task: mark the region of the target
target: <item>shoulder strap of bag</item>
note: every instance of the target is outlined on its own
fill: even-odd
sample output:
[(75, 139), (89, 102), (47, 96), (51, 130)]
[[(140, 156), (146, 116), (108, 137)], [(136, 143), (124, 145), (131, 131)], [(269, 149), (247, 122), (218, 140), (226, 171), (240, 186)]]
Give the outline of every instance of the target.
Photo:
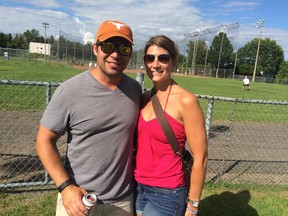
[(165, 135), (173, 150), (175, 154), (180, 155), (178, 156), (183, 157), (180, 146), (176, 139), (175, 135), (166, 117), (162, 108), (159, 100), (155, 92), (155, 91), (154, 87), (151, 92), (152, 97), (151, 98), (152, 103), (155, 114), (158, 121)]

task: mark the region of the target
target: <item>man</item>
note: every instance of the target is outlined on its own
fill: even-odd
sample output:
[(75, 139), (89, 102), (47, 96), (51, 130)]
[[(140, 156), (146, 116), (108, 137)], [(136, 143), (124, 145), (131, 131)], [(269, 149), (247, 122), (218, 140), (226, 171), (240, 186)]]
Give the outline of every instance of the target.
[(248, 77), (246, 75), (243, 80), (242, 89), (243, 92), (246, 86), (247, 87), (248, 87), (249, 92), (251, 90), (250, 85), (250, 81)]
[[(98, 200), (93, 211), (93, 215), (133, 215), (133, 147), (134, 131), (136, 126), (141, 96), (141, 87), (137, 81), (130, 78), (123, 73), (131, 57), (133, 41), (132, 31), (129, 26), (121, 22), (107, 20), (102, 23), (98, 31), (93, 47), (93, 51), (97, 59), (97, 66), (66, 81), (57, 88), (41, 120), (36, 143), (36, 148), (41, 161), (54, 182), (59, 192), (57, 202), (56, 215), (83, 216), (88, 213), (81, 199), (88, 193), (94, 193)], [(68, 145), (66, 159), (63, 166), (59, 152), (56, 145), (57, 141), (66, 131), (68, 135)]]

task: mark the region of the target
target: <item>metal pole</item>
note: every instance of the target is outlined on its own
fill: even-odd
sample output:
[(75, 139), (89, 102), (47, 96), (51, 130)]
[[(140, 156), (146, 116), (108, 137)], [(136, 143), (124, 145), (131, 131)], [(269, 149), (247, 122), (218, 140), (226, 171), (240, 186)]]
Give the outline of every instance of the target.
[(44, 63), (46, 63), (46, 29), (49, 28), (49, 23), (45, 22), (43, 22), (42, 25), (43, 28), (44, 26), (45, 31), (44, 46)]
[(195, 70), (196, 58), (197, 52), (198, 42), (198, 38), (199, 32), (195, 31), (197, 32), (192, 33), (195, 35), (193, 36), (197, 38), (196, 39), (194, 42), (193, 54), (192, 61), (192, 75), (195, 75)]
[(138, 72), (136, 76), (136, 81), (140, 84), (142, 89), (142, 93), (146, 92), (145, 91), (144, 82), (144, 73), (140, 72)]
[(238, 48), (239, 34), (239, 29), (238, 27), (237, 41), (236, 53), (235, 58), (234, 66), (233, 71), (233, 80), (235, 78), (235, 74), (237, 62), (238, 54)]
[(256, 72), (258, 59), (260, 46), (262, 35), (262, 28), (263, 30), (265, 20), (261, 20), (257, 22), (257, 26), (255, 27), (260, 28), (260, 32), (258, 44), (256, 55), (255, 63), (254, 68), (252, 80), (253, 83), (255, 80)]
[(225, 27), (223, 25), (222, 27), (222, 36), (221, 41), (219, 54), (218, 58), (218, 62), (217, 66), (216, 73), (215, 77), (218, 78), (218, 74), (220, 63), (221, 56), (223, 43), (224, 35), (225, 31)]
[[(186, 65), (185, 74), (188, 74), (188, 63), (190, 51), (190, 41), (188, 41), (188, 49), (186, 61)], [(186, 40), (186, 35), (185, 37), (185, 42)], [(186, 42), (185, 44), (187, 44)]]
[(208, 41), (205, 41), (206, 47), (206, 52), (205, 61), (204, 72), (204, 76), (206, 76), (206, 69), (207, 65), (208, 53), (208, 49), (209, 51), (208, 46)]
[(60, 45), (61, 32), (61, 28), (59, 31), (59, 37), (57, 43), (57, 61), (59, 64), (59, 59)]

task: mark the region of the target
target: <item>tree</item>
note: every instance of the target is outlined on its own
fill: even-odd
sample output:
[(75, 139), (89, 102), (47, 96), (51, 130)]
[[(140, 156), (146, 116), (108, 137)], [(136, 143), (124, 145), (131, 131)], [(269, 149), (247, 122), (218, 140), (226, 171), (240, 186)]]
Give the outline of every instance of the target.
[[(207, 46), (204, 40), (198, 40), (196, 41), (189, 41), (186, 52), (187, 52), (188, 58), (187, 56), (188, 62), (188, 68), (191, 67), (192, 67), (193, 55), (195, 53), (195, 61), (196, 68), (202, 67), (205, 63), (206, 55), (208, 47)], [(182, 56), (181, 58), (181, 62), (185, 62), (185, 56)], [(195, 48), (195, 52), (194, 51), (194, 46)]]
[(20, 49), (27, 49), (28, 47), (28, 45), (26, 39), (24, 35), (20, 33), (17, 33), (15, 37), (13, 39), (13, 48)]
[(30, 42), (37, 42), (44, 43), (44, 38), (41, 36), (40, 35), (38, 30), (34, 29), (30, 30), (26, 30), (23, 34), (27, 43), (28, 47), (27, 48), (28, 50)]
[[(208, 60), (211, 65), (214, 69), (218, 67), (218, 64), (219, 64), (219, 68), (226, 68), (226, 65), (234, 62), (234, 56), (233, 51), (234, 53), (233, 47), (230, 41), (225, 32), (221, 32), (216, 36), (215, 36), (210, 47), (209, 53), (208, 56)], [(220, 55), (220, 62), (218, 63), (219, 59), (219, 53)]]
[(280, 66), (280, 68), (278, 74), (277, 73), (276, 78), (280, 81), (278, 82), (283, 82), (281, 81), (286, 80), (286, 84), (288, 81), (288, 61), (283, 61)]
[(204, 40), (199, 40), (197, 46), (196, 64), (197, 65), (203, 65), (205, 64), (205, 60), (208, 47), (207, 46)]
[(0, 47), (5, 48), (11, 48), (12, 46), (12, 37), (11, 33), (7, 34), (5, 34), (1, 32), (0, 35)]
[[(267, 74), (272, 74), (274, 77), (278, 73), (281, 64), (284, 60), (284, 52), (281, 46), (277, 45), (276, 41), (269, 38), (261, 39), (261, 40), (257, 64), (257, 68), (256, 75), (260, 75), (262, 71)], [(238, 65), (239, 73), (245, 75), (252, 75), (253, 73), (256, 57), (256, 53), (258, 45), (259, 39), (256, 38), (244, 45), (244, 47), (240, 48), (238, 52)]]

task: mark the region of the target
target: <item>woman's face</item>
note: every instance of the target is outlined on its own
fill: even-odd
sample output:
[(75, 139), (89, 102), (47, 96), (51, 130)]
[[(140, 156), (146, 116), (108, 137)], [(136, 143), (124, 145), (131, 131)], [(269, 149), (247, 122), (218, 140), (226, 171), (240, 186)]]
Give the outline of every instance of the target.
[(147, 50), (146, 54), (144, 58), (144, 62), (146, 69), (147, 74), (152, 81), (155, 82), (161, 81), (170, 80), (171, 76), (171, 72), (174, 65), (174, 64), (168, 51), (165, 49), (155, 45), (151, 45)]

